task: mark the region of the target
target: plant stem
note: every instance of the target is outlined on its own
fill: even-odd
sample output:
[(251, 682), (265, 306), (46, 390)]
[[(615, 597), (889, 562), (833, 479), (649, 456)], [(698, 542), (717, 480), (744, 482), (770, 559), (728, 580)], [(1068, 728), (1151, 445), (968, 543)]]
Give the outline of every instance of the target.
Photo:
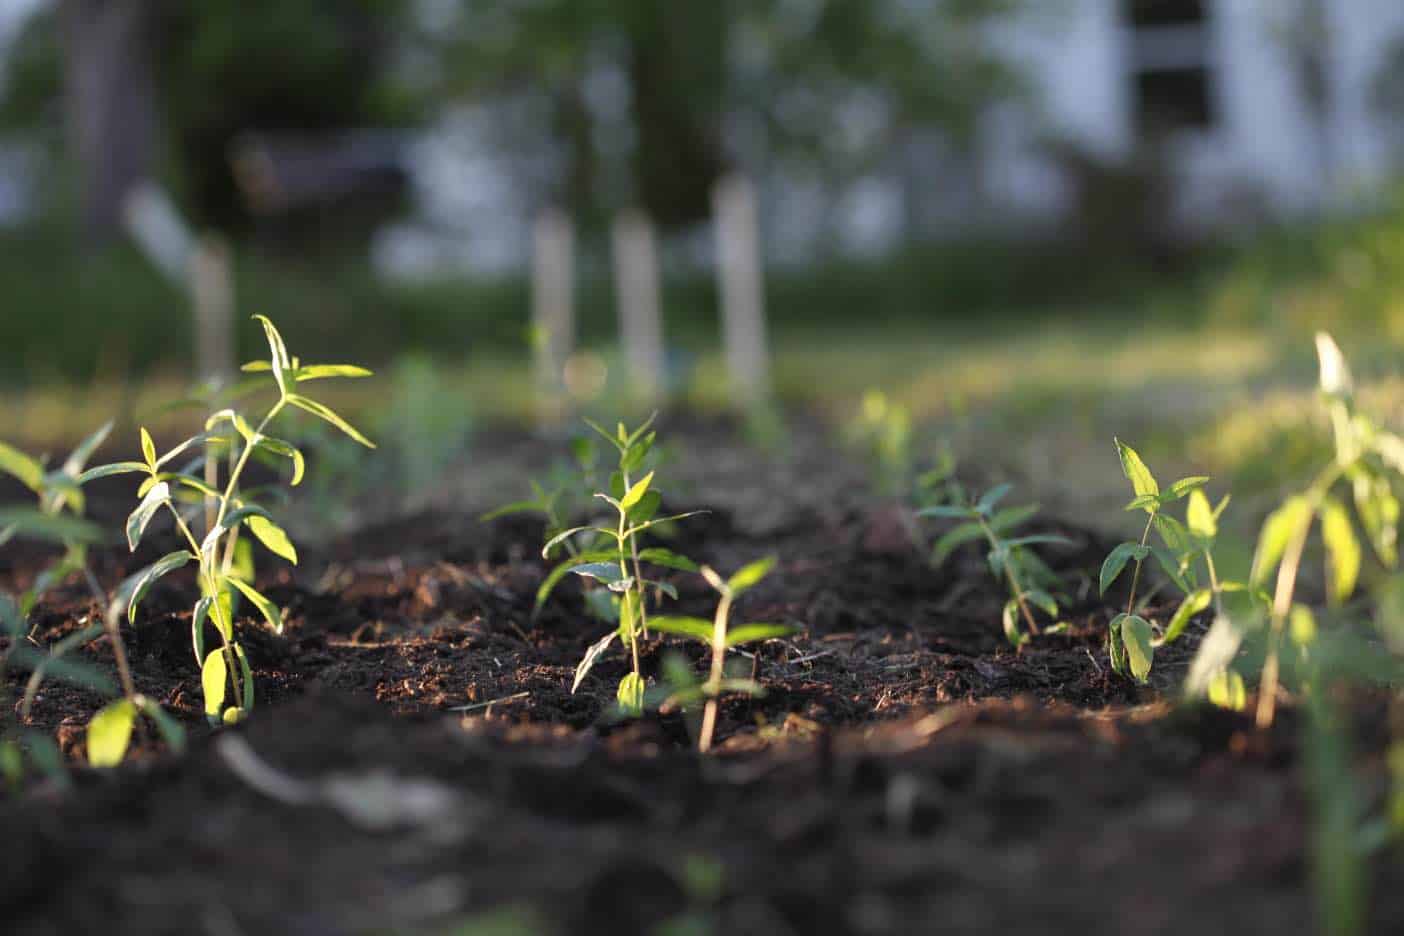
[[(639, 608), (629, 608), (629, 639), (634, 675), (640, 676), (641, 670), (638, 646), (638, 629), (635, 625), (634, 613), (641, 613), (642, 597), (639, 580), (635, 577), (634, 582), (625, 592), (636, 596), (634, 602)], [(617, 541), (618, 563), (622, 579), (629, 579), (629, 572), (624, 544), (626, 539), (625, 534), (627, 519), (627, 511), (620, 509)]]
[[(1129, 617), (1133, 613), (1135, 604), (1135, 598), (1143, 562), (1143, 558), (1136, 558), (1126, 613)], [(1149, 516), (1141, 538), (1139, 544), (1141, 548), (1145, 549), (1155, 516), (1154, 511)]]
[[(1018, 605), (1031, 634), (1036, 635), (1040, 633), (1039, 629), (1029, 607), (1022, 587), (1007, 557), (1003, 565), (1005, 574), (1012, 593)], [(977, 520), (991, 545), (995, 549), (1000, 548), (1000, 541), (998, 536), (982, 516), (977, 515)]]
[(704, 711), (703, 721), (699, 734), (699, 752), (706, 753), (710, 748), (714, 731), (718, 706), (718, 702), (724, 671), (724, 661), (726, 645), (727, 625), (732, 598), (731, 589), (726, 589), (722, 593), (715, 616), (712, 649), (711, 672), (705, 688), (708, 696)]
[[(243, 471), (252, 452), (262, 438), (264, 430), (275, 416), (279, 413), (286, 403), (281, 397), (270, 409), (254, 431), (250, 440), (246, 442), (237, 461), (230, 471), (229, 478), (223, 495), (220, 499), (220, 503), (216, 518), (216, 526), (223, 521)], [(227, 574), (232, 565), (237, 535), (233, 535), (227, 540), (222, 565), (223, 573)]]
[(113, 648), (114, 660), (124, 695), (127, 699), (132, 699), (136, 693), (124, 642), (120, 636), (119, 625), (115, 615), (108, 615), (105, 606), (107, 599), (91, 571), (85, 563), (82, 568), (88, 588), (97, 602), (99, 611), (103, 618), (104, 626)]

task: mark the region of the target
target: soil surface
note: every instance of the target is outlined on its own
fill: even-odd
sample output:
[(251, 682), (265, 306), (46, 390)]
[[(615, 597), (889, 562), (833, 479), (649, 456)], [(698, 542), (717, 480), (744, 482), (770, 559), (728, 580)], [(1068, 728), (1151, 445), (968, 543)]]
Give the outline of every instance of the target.
[[(1299, 721), (1290, 707), (1266, 736), (1238, 714), (1171, 703), (1205, 621), (1158, 655), (1148, 688), (1109, 672), (1103, 642), (1111, 607), (1091, 581), (1110, 543), (1077, 525), (1044, 518), (1037, 526), (1071, 541), (1042, 553), (1064, 582), (1068, 628), (1013, 650), (1000, 632), (1004, 595), (975, 547), (932, 569), (899, 512), (865, 495), (860, 470), (813, 432), (792, 439), (788, 459), (764, 459), (706, 429), (683, 443), (668, 509), (713, 508), (680, 526), (669, 546), (727, 571), (766, 554), (780, 557), (775, 573), (743, 597), (736, 619), (794, 623), (801, 633), (736, 656), (765, 685), (765, 697), (725, 702), (713, 755), (696, 755), (692, 721), (677, 712), (624, 722), (613, 716), (614, 686), (628, 665), (617, 648), (571, 693), (575, 663), (607, 627), (584, 613), (578, 584), (568, 580), (535, 615), (543, 524), (528, 517), (479, 523), (478, 508), (513, 497), (559, 446), (505, 436), (461, 475), (478, 497), (447, 489), (406, 516), (388, 512), (345, 538), (306, 549), (296, 570), (263, 562), (258, 584), (286, 613), (282, 636), (245, 619), (241, 633), (258, 681), (258, 706), (246, 724), (215, 733), (205, 728), (189, 630), (194, 583), (176, 573), (152, 589), (137, 627), (123, 629), (138, 688), (188, 724), (191, 749), (177, 758), (146, 732), (126, 766), (101, 773), (83, 768), (85, 722), (104, 700), (90, 691), (47, 682), (30, 712), (29, 728), (53, 735), (74, 764), (70, 789), (42, 780), (0, 802), (0, 915), (8, 934), (103, 933), (910, 933), (915, 932), (1314, 933)], [(38, 644), (59, 640), (97, 610), (76, 582), (46, 598), (32, 618)], [(1404, 932), (1404, 867), (1382, 861), (1373, 884), (1371, 932)], [(134, 556), (119, 548), (97, 550), (94, 570), (105, 587), (174, 547), (173, 533), (157, 530)], [(11, 544), (0, 556), (0, 589), (22, 589), (43, 566), (43, 550)], [(709, 617), (714, 596), (698, 576), (674, 572), (675, 612)], [(1378, 767), (1383, 718), (1376, 700), (1362, 698), (1357, 713), (1368, 770)], [(94, 484), (91, 512), (109, 521), (130, 507), (131, 483)], [(701, 649), (654, 637), (643, 644), (643, 669), (654, 677), (671, 651), (703, 666)], [(111, 646), (100, 640), (79, 655), (111, 671)], [(19, 699), (25, 675), (9, 674), (5, 698)]]

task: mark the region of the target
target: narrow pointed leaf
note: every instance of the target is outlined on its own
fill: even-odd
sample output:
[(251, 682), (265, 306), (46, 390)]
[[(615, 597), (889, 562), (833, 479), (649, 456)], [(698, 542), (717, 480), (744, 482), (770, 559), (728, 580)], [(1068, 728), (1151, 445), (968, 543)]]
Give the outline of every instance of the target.
[(1117, 545), (1107, 556), (1101, 568), (1099, 576), (1099, 593), (1103, 595), (1119, 576), (1131, 559), (1144, 559), (1149, 550), (1137, 543), (1128, 541)]
[(323, 404), (297, 394), (287, 394), (287, 402), (326, 421), (354, 440), (368, 448), (373, 449), (377, 446), (331, 409)]
[(1328, 595), (1334, 604), (1340, 604), (1350, 597), (1355, 588), (1362, 561), (1362, 550), (1349, 516), (1343, 505), (1335, 500), (1328, 500), (1323, 504), (1321, 518), (1321, 535), (1327, 551)]
[(1145, 683), (1152, 667), (1154, 652), (1152, 641), (1152, 630), (1149, 622), (1137, 615), (1129, 615), (1121, 621), (1121, 637), (1125, 650), (1127, 666), (1133, 677), (1139, 682)]
[(618, 630), (612, 630), (589, 647), (576, 668), (570, 693), (574, 694), (585, 677), (599, 658), (618, 635)]
[(159, 481), (149, 489), (136, 509), (130, 514), (126, 524), (126, 537), (131, 551), (135, 550), (152, 518), (161, 506), (169, 502), (170, 498), (169, 484)]
[(63, 471), (70, 476), (77, 476), (83, 471), (92, 455), (103, 443), (111, 433), (114, 425), (113, 421), (108, 421), (92, 433), (76, 446), (65, 461), (63, 467)]
[(666, 616), (651, 616), (648, 623), (651, 630), (695, 639), (705, 644), (711, 644), (714, 634), (714, 622), (701, 618), (695, 617), (664, 615)]
[(1162, 645), (1173, 642), (1180, 636), (1192, 618), (1208, 608), (1212, 600), (1212, 593), (1207, 589), (1199, 589), (1191, 593), (1182, 601), (1169, 623), (1161, 641)]
[(137, 473), (145, 473), (150, 470), (144, 463), (128, 461), (108, 464), (91, 468), (78, 475), (77, 483), (81, 485), (103, 478), (120, 474)]
[(147, 465), (154, 470), (156, 466), (156, 453), (153, 439), (148, 431), (145, 427), (140, 427), (140, 444), (142, 453)]
[(297, 550), (285, 531), (279, 526), (263, 516), (252, 516), (247, 519), (246, 524), (250, 532), (269, 550), (294, 565), (298, 563)]
[(311, 380), (331, 378), (360, 378), (372, 376), (372, 371), (360, 366), (345, 364), (317, 364), (301, 366), (296, 372), (296, 381), (301, 382)]
[(954, 550), (965, 543), (977, 540), (984, 536), (983, 530), (979, 524), (974, 522), (968, 522), (957, 525), (941, 536), (934, 545), (931, 556), (932, 565), (941, 566)]
[(1005, 483), (996, 486), (985, 492), (976, 503), (974, 507), (976, 512), (983, 515), (988, 513), (1013, 489), (1011, 484)]
[(154, 583), (168, 573), (182, 567), (195, 557), (187, 550), (180, 550), (166, 555), (150, 566), (142, 573), (133, 590), (127, 608), (128, 621), (135, 624), (138, 606)]
[(626, 511), (638, 503), (648, 490), (655, 473), (651, 471), (637, 482), (633, 484), (619, 502), (620, 509)]
[(1186, 512), (1186, 525), (1190, 533), (1203, 542), (1211, 541), (1218, 535), (1217, 517), (1207, 497), (1202, 490), (1197, 489), (1190, 494)]
[(1131, 483), (1135, 494), (1139, 497), (1145, 495), (1159, 495), (1160, 491), (1158, 484), (1149, 470), (1136, 451), (1118, 440), (1114, 440), (1117, 447), (1124, 474)]
[(0, 441), (0, 470), (12, 475), (32, 491), (37, 492), (41, 489), (44, 472), (43, 465), (32, 457)]
[(792, 625), (773, 623), (745, 623), (728, 631), (726, 641), (726, 647), (733, 647), (756, 642), (792, 636), (800, 631), (799, 627)]
[(1250, 585), (1257, 586), (1263, 584), (1276, 567), (1288, 545), (1293, 539), (1304, 534), (1312, 519), (1312, 506), (1305, 496), (1296, 495), (1289, 498), (1266, 519), (1257, 545), (1250, 576)]
[(667, 549), (654, 547), (641, 550), (639, 554), (639, 560), (663, 567), (686, 572), (697, 572), (699, 567), (693, 560)]
[(229, 581), (253, 603), (270, 627), (277, 633), (281, 634), (283, 630), (283, 623), (279, 609), (273, 602), (258, 591), (251, 585), (237, 578), (230, 578)]
[(201, 681), (204, 700), (204, 709), (207, 719), (215, 723), (222, 719), (227, 689), (228, 669), (223, 648), (216, 648), (207, 655), (201, 670)]
[(738, 595), (758, 583), (768, 575), (778, 561), (776, 556), (768, 556), (750, 563), (733, 574), (727, 582), (728, 587), (734, 595)]

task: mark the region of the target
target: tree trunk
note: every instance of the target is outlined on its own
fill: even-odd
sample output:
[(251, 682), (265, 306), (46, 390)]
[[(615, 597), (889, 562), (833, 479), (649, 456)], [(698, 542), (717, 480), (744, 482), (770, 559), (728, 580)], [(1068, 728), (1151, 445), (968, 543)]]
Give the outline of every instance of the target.
[(157, 110), (149, 49), (153, 12), (150, 0), (61, 0), (61, 24), (64, 61), (67, 130), (70, 152), (79, 172), (82, 232), (89, 247), (104, 244), (120, 232), (123, 200), (130, 188), (151, 174), (157, 135)]

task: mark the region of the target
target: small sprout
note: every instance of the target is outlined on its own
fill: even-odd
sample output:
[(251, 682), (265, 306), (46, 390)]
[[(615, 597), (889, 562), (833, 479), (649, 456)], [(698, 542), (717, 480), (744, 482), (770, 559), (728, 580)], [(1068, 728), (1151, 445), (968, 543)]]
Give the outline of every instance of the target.
[(748, 643), (789, 636), (799, 630), (792, 625), (765, 623), (749, 623), (729, 629), (730, 606), (738, 596), (762, 580), (775, 565), (776, 557), (768, 557), (748, 564), (724, 581), (711, 567), (702, 566), (699, 572), (720, 597), (714, 618), (711, 622), (699, 618), (670, 616), (654, 618), (653, 627), (659, 631), (698, 640), (709, 645), (712, 651), (710, 674), (705, 682), (696, 684), (689, 680), (674, 679), (675, 686), (671, 700), (676, 704), (685, 702), (692, 697), (705, 698), (704, 714), (698, 737), (698, 750), (705, 753), (710, 749), (715, 729), (718, 701), (721, 695), (730, 690), (756, 696), (760, 687), (752, 680), (727, 679), (725, 675), (725, 654), (728, 649)]
[[(940, 566), (960, 545), (983, 538), (989, 546), (988, 561), (993, 574), (1006, 582), (1011, 596), (1003, 609), (1002, 626), (1005, 636), (1017, 648), (1041, 631), (1032, 609), (1037, 607), (1055, 622), (1060, 610), (1053, 592), (1058, 586), (1057, 579), (1031, 547), (1050, 544), (1070, 544), (1065, 537), (1047, 534), (1007, 535), (1015, 532), (1037, 513), (1037, 505), (1028, 505), (996, 509), (1013, 488), (1008, 484), (1000, 484), (987, 490), (971, 504), (958, 486), (953, 487), (955, 502), (925, 507), (917, 511), (916, 517), (962, 520), (937, 539), (931, 554), (932, 565)], [(1021, 619), (1028, 630), (1020, 628)]]

